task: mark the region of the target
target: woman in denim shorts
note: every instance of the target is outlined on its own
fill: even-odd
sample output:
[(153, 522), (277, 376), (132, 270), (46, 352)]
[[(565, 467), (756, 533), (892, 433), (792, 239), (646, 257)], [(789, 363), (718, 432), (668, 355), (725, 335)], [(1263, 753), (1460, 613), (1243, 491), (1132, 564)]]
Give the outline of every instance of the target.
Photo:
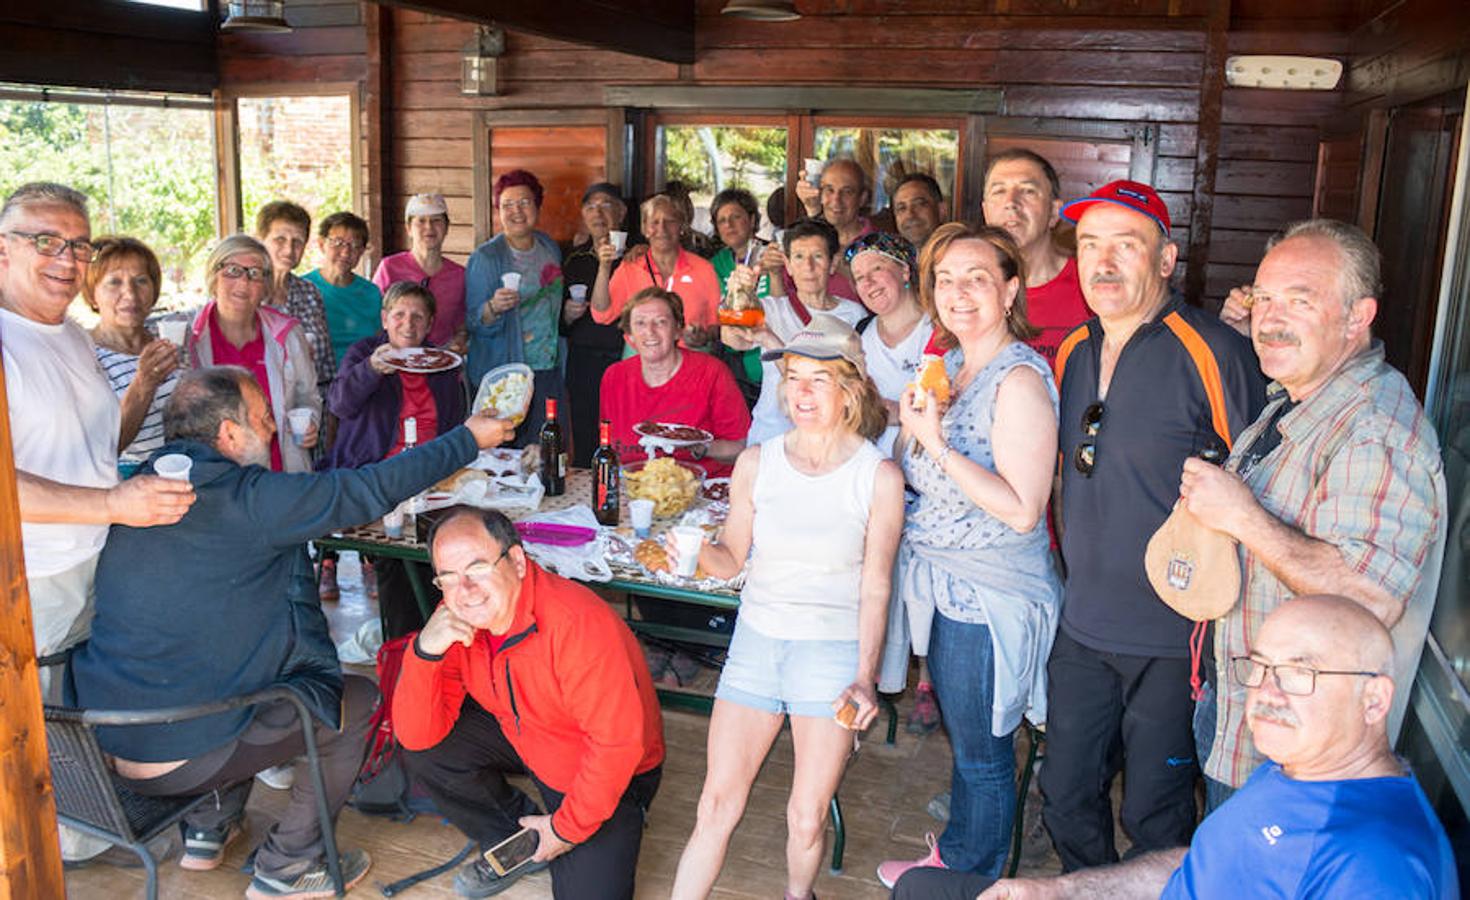
[(809, 898), (822, 856), (828, 808), (853, 745), (853, 735), (835, 716), (861, 731), (877, 716), (875, 685), (887, 618), (891, 572), (903, 520), (902, 475), (870, 441), (886, 427), (887, 413), (866, 371), (858, 333), (838, 318), (817, 312), (773, 357), (782, 361), (781, 399), (793, 429), (740, 453), (732, 476), (730, 513), (721, 539), (700, 549), (700, 565), (715, 577), (730, 578), (750, 561), (737, 624), (717, 692), (708, 734), (707, 767), (695, 828), (680, 860), (672, 897), (705, 898), (720, 873), (728, 840), (741, 819), (751, 786), (786, 717), (790, 717), (795, 756), (793, 783), (787, 807), (787, 898)]

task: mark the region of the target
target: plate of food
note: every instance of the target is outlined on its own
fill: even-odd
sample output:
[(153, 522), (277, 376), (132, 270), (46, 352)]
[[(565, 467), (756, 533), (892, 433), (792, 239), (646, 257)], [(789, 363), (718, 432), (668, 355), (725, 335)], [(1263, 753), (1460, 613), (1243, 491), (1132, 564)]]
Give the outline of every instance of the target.
[(415, 374), (430, 374), (452, 370), (463, 363), (463, 358), (458, 354), (447, 349), (432, 347), (416, 347), (412, 348), (395, 348), (384, 354), (383, 359), (387, 364), (404, 372)]
[(667, 457), (631, 462), (623, 466), (623, 482), (628, 499), (646, 499), (655, 502), (654, 516), (665, 517), (678, 515), (687, 510), (699, 491), (704, 473), (695, 466)]
[(715, 438), (709, 431), (692, 426), (675, 423), (645, 421), (634, 425), (633, 430), (642, 437), (675, 447), (685, 447), (708, 444)]
[(723, 503), (728, 504), (730, 495), (730, 477), (719, 477), (706, 479), (701, 490), (701, 495), (706, 500), (712, 503)]
[(508, 420), (517, 427), (525, 418), (530, 406), (534, 392), (534, 373), (529, 367), (521, 363), (513, 363), (500, 366), (487, 372), (481, 380), (472, 408), (475, 413), (488, 413), (494, 417)]

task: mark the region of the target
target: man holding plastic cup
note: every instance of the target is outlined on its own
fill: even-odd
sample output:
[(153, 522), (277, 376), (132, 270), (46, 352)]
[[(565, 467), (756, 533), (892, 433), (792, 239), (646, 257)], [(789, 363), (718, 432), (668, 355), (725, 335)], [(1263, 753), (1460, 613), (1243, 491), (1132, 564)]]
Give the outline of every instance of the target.
[[(562, 400), (564, 392), (560, 361), (559, 334), (563, 297), (562, 254), (556, 242), (536, 228), (545, 191), (534, 174), (520, 169), (503, 174), (495, 182), (493, 195), (501, 232), (475, 250), (466, 268), (466, 324), (470, 337), (466, 370), (472, 392), (487, 372), (506, 363), (524, 363), (534, 371), (535, 391), (527, 417), (517, 432), (516, 446), (535, 442), (543, 423), (546, 399)], [(569, 426), (563, 404), (559, 417), (565, 430)]]
[[(166, 444), (154, 467), (176, 454), (188, 459), (199, 502), (171, 528), (113, 527), (97, 565), (98, 610), (90, 640), (71, 657), (72, 700), (85, 708), (152, 709), (212, 702), (285, 683), (298, 693), (311, 712), (321, 752), (326, 804), (334, 813), (345, 803), (365, 751), (364, 740), (378, 693), (370, 680), (342, 674), (315, 588), (305, 542), (328, 532), (379, 518), (393, 506), (474, 460), (480, 450), (502, 443), (512, 433), (508, 422), (477, 416), (428, 443), (376, 464), (316, 474), (272, 472), (269, 449), (276, 425), (260, 386), (244, 367), (220, 366), (194, 370), (182, 377), (164, 412)], [(255, 772), (294, 760), (305, 751), (292, 717), (279, 703), (185, 722), (99, 730), (99, 741), (130, 790), (151, 797), (220, 792), (185, 817), (185, 869), (202, 870), (220, 866), (226, 846), (239, 834)], [(311, 884), (326, 881), (315, 790), (309, 779), (297, 778), (288, 804), (256, 850), (250, 896), (306, 896)], [(370, 862), (361, 850), (342, 851), (342, 871), (349, 886), (364, 877)]]

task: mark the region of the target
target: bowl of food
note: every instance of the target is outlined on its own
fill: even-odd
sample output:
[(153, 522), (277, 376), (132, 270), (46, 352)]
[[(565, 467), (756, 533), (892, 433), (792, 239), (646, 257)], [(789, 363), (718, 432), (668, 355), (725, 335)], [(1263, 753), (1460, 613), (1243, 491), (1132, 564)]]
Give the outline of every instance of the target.
[(530, 367), (521, 363), (511, 363), (492, 369), (482, 377), (472, 408), (473, 413), (487, 413), (494, 417), (509, 420), (514, 427), (524, 421), (530, 406), (534, 391), (534, 374)]
[(627, 499), (646, 499), (654, 502), (654, 515), (660, 517), (677, 516), (686, 511), (699, 492), (704, 474), (698, 467), (666, 456), (653, 459), (631, 462), (624, 465), (622, 479)]

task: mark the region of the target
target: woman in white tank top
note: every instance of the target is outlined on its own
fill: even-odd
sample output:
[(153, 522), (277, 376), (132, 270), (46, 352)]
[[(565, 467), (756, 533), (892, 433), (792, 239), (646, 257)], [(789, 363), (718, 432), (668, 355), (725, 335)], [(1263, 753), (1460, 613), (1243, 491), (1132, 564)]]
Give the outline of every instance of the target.
[(772, 355), (783, 359), (782, 400), (793, 429), (741, 452), (732, 477), (730, 514), (720, 541), (701, 548), (700, 565), (715, 577), (731, 577), (750, 561), (736, 629), (717, 692), (708, 735), (708, 767), (695, 828), (681, 858), (672, 897), (706, 898), (719, 874), (728, 840), (740, 821), (751, 786), (786, 717), (790, 716), (795, 756), (792, 792), (788, 805), (787, 898), (809, 898), (822, 857), (827, 812), (852, 745), (852, 734), (834, 718), (840, 713), (854, 730), (865, 729), (877, 715), (875, 685), (887, 618), (891, 572), (903, 520), (903, 482), (899, 469), (870, 442), (886, 425), (886, 410), (865, 371), (860, 339), (851, 326), (819, 312)]

